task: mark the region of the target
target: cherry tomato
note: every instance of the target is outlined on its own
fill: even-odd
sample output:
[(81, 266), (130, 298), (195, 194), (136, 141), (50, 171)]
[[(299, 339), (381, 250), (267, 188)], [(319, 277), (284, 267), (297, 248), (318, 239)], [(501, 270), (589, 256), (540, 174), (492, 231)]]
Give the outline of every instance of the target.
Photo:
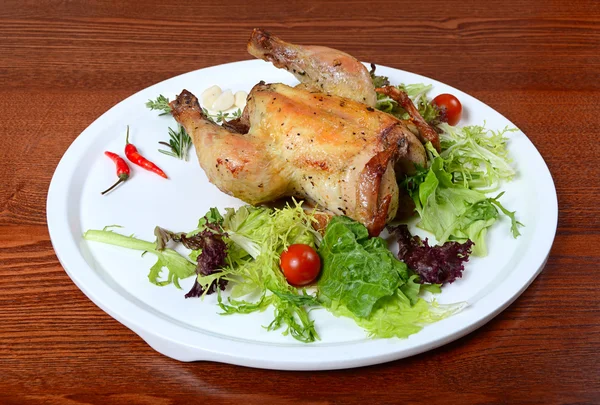
[(443, 116), (448, 124), (453, 126), (457, 124), (460, 120), (462, 115), (462, 106), (459, 100), (454, 96), (450, 94), (440, 94), (433, 99), (432, 104), (437, 105), (443, 112)]
[(298, 286), (303, 286), (309, 284), (315, 280), (320, 273), (321, 263), (320, 258), (316, 251), (311, 246), (304, 244), (293, 244), (288, 247), (288, 249), (281, 254), (281, 259), (280, 266), (287, 280), (291, 285)]

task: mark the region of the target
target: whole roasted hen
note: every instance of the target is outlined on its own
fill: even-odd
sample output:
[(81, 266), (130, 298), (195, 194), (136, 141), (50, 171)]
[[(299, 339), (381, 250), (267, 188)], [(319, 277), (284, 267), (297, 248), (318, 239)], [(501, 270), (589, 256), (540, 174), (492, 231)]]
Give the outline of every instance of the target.
[[(387, 222), (394, 218), (398, 209), (399, 193), (396, 176), (398, 171), (412, 170), (415, 164), (424, 166), (426, 162), (424, 147), (416, 135), (410, 131), (405, 123), (362, 102), (362, 97), (375, 92), (366, 68), (347, 54), (328, 48), (319, 48), (319, 52), (305, 52), (306, 48), (288, 44), (259, 30), (255, 30), (249, 44), (252, 55), (272, 55), (266, 59), (278, 61), (276, 65), (307, 73), (299, 77), (311, 77), (296, 87), (279, 84), (258, 83), (251, 91), (241, 119), (224, 126), (217, 125), (205, 116), (195, 96), (185, 89), (171, 104), (173, 116), (186, 130), (193, 140), (199, 161), (209, 180), (224, 192), (251, 204), (268, 202), (287, 196), (294, 196), (308, 201), (335, 214), (344, 214), (364, 224), (372, 235), (379, 234)], [(341, 67), (328, 64), (332, 60), (340, 60), (352, 69), (339, 75), (330, 73)], [(287, 44), (293, 57), (288, 61), (274, 54), (284, 54)], [(350, 79), (354, 71), (360, 71), (358, 79), (362, 84), (358, 87)], [(313, 79), (324, 85), (316, 92)], [(369, 80), (363, 80), (365, 71)], [(351, 90), (343, 84), (350, 83)], [(359, 93), (360, 97), (348, 97)]]

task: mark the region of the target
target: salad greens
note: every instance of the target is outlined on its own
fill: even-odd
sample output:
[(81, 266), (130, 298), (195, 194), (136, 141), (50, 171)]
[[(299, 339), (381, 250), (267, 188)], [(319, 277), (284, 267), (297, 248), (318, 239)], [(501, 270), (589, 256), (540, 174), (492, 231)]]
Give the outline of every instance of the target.
[[(279, 267), (279, 256), (290, 244), (303, 243), (315, 247), (320, 237), (312, 227), (314, 216), (303, 209), (297, 202), (294, 206), (288, 206), (282, 209), (274, 209), (263, 207), (244, 206), (237, 210), (228, 209), (222, 224), (230, 240), (230, 253), (227, 258), (227, 264), (216, 277), (236, 282), (231, 289), (231, 295), (225, 302), (219, 294), (219, 304), (225, 314), (246, 313), (261, 311), (272, 305), (276, 311), (273, 321), (267, 326), (267, 330), (275, 330), (285, 326), (284, 335), (291, 334), (295, 339), (305, 342), (311, 342), (319, 338), (312, 321), (309, 317), (307, 308), (318, 305), (316, 298), (289, 285)], [(198, 276), (198, 282), (202, 285), (208, 285), (215, 280), (215, 275), (205, 277)]]
[[(417, 108), (420, 114), (428, 123), (433, 125), (439, 123), (440, 113), (439, 109), (434, 106), (427, 98), (427, 94), (433, 85), (427, 85), (420, 83), (416, 84), (401, 84), (397, 86), (400, 90), (405, 91)], [(377, 97), (376, 108), (392, 115), (401, 120), (406, 120), (411, 117), (403, 108), (399, 106), (397, 102), (384, 94), (377, 93)], [(372, 63), (370, 74), (375, 88), (391, 85), (388, 77), (375, 74), (376, 66)]]
[(424, 325), (444, 318), (463, 308), (465, 303), (442, 306), (428, 302), (418, 297), (423, 284), (417, 283), (418, 277), (408, 269), (406, 264), (397, 260), (387, 247), (386, 241), (378, 237), (370, 238), (365, 226), (347, 217), (337, 216), (330, 221), (318, 252), (323, 260), (323, 268), (318, 284), (319, 298), (323, 305), (335, 315), (351, 317), (373, 337), (398, 337), (403, 338), (419, 331)]
[(498, 189), (500, 181), (512, 179), (516, 172), (511, 166), (506, 147), (508, 139), (505, 134), (517, 130), (508, 128), (498, 131), (493, 131), (477, 125), (461, 127), (454, 127), (442, 122), (438, 127), (441, 131), (440, 138), (442, 150), (440, 156), (444, 161), (445, 170), (451, 175), (455, 183), (463, 182), (463, 187), (477, 189), (483, 192), (491, 192)]
[[(322, 237), (311, 226), (316, 220), (312, 212), (306, 212), (299, 203), (294, 202), (294, 206), (287, 205), (284, 209), (244, 206), (236, 210), (228, 208), (224, 218), (216, 208), (211, 208), (205, 216), (200, 219), (197, 229), (187, 233), (175, 233), (156, 226), (155, 232), (157, 239), (154, 243), (127, 236), (108, 230), (89, 230), (83, 235), (85, 239), (153, 253), (158, 256), (158, 261), (151, 269), (148, 277), (153, 284), (163, 286), (173, 283), (180, 289), (179, 280), (196, 274), (194, 285), (186, 297), (200, 297), (217, 292), (219, 305), (225, 315), (237, 313), (248, 313), (265, 310), (272, 305), (274, 309), (274, 319), (266, 328), (271, 331), (284, 327), (283, 333), (303, 342), (312, 342), (319, 338), (309, 314), (308, 308), (320, 305), (316, 297), (289, 285), (279, 267), (279, 256), (290, 244), (299, 243), (307, 244), (315, 248)], [(191, 251), (188, 259), (166, 246), (169, 241), (180, 242)], [(228, 282), (233, 284), (228, 299), (224, 300), (221, 294)], [(163, 266), (170, 270), (166, 281), (158, 281)]]
[[(500, 131), (494, 131), (478, 125), (455, 127), (441, 121), (440, 112), (426, 97), (432, 85), (416, 84), (407, 85), (401, 84), (399, 88), (407, 93), (425, 120), (436, 129), (440, 136), (441, 152), (437, 152), (429, 142), (426, 146), (428, 157), (428, 164), (426, 168), (418, 167), (414, 173), (404, 179), (401, 184), (413, 200), (416, 212), (420, 218), (417, 226), (434, 234), (438, 243), (443, 244), (448, 241), (456, 241), (464, 243), (470, 240), (474, 243), (473, 254), (484, 257), (487, 253), (485, 238), (489, 227), (503, 214), (511, 220), (511, 233), (516, 239), (520, 234), (518, 227), (524, 225), (516, 219), (515, 213), (506, 209), (499, 200), (503, 193), (491, 198), (487, 194), (498, 190), (501, 182), (511, 180), (515, 174), (508, 157), (506, 133), (517, 130), (506, 128)], [(409, 119), (408, 114), (391, 99), (379, 93), (376, 108), (393, 115), (400, 119)], [(376, 67), (372, 66), (371, 74), (374, 86), (389, 85), (388, 77), (374, 75)]]
[(448, 241), (440, 245), (430, 246), (427, 239), (423, 240), (418, 236), (411, 235), (406, 224), (393, 227), (391, 225), (388, 229), (398, 242), (398, 258), (404, 262), (413, 271), (419, 276), (419, 282), (434, 283), (438, 288), (445, 283), (451, 283), (462, 276), (464, 269), (464, 263), (468, 261), (473, 244), (471, 240), (461, 243), (454, 241)]
[(487, 253), (485, 238), (488, 228), (495, 223), (501, 213), (509, 217), (511, 221), (511, 231), (514, 237), (520, 236), (518, 227), (523, 225), (516, 220), (515, 213), (506, 210), (498, 200), (504, 193), (492, 198), (486, 196), (487, 190), (480, 190), (468, 187), (469, 183), (464, 181), (465, 177), (479, 176), (485, 169), (478, 165), (471, 173), (465, 165), (463, 169), (464, 176), (448, 172), (455, 166), (455, 155), (450, 154), (446, 160), (429, 144), (427, 144), (428, 151), (433, 158), (427, 171), (420, 170), (413, 176), (409, 178), (403, 183), (412, 199), (420, 219), (417, 226), (434, 234), (438, 243), (442, 244), (449, 240), (464, 242), (470, 239), (474, 243), (473, 254), (484, 257)]
[(459, 312), (467, 306), (466, 301), (452, 304), (440, 304), (435, 301), (428, 302), (420, 298), (412, 305), (409, 297), (399, 288), (392, 296), (382, 298), (369, 317), (364, 318), (356, 317), (343, 306), (329, 308), (334, 315), (350, 317), (361, 327), (367, 331), (370, 337), (379, 338), (405, 338), (420, 331), (426, 325), (439, 321)]
[(375, 304), (383, 297), (392, 295), (408, 278), (408, 270), (406, 265), (396, 259), (387, 247), (387, 243), (382, 238), (370, 238), (365, 226), (345, 216), (338, 216), (331, 219), (318, 252), (323, 261), (323, 268), (321, 276), (318, 282), (319, 292), (319, 298), (329, 306), (335, 301), (335, 306), (344, 305), (350, 312), (359, 317), (367, 317), (371, 312)]
[[(399, 84), (398, 88), (406, 92), (413, 102), (421, 115), (428, 123), (432, 124), (436, 123), (440, 113), (438, 109), (427, 99), (427, 93), (432, 87), (431, 85), (417, 84)], [(410, 118), (409, 114), (394, 100), (383, 94), (377, 93), (377, 99), (376, 108), (380, 110), (388, 113), (400, 119), (405, 120)]]
[[(365, 226), (347, 217), (333, 217), (322, 236), (313, 229), (314, 213), (305, 211), (300, 204), (295, 203), (282, 209), (244, 206), (236, 210), (228, 208), (223, 216), (213, 207), (200, 219), (197, 229), (187, 233), (175, 233), (159, 227), (155, 229), (156, 239), (154, 243), (119, 234), (110, 230), (88, 230), (84, 235), (85, 239), (153, 253), (158, 256), (158, 262), (150, 269), (149, 280), (160, 287), (172, 283), (180, 289), (179, 280), (196, 274), (194, 285), (186, 297), (200, 297), (217, 292), (217, 301), (223, 315), (252, 313), (273, 307), (274, 317), (267, 330), (283, 329), (283, 333), (303, 342), (312, 342), (320, 338), (309, 315), (311, 308), (324, 306), (335, 315), (351, 317), (373, 337), (406, 337), (420, 330), (424, 325), (446, 317), (461, 309), (465, 304), (441, 306), (434, 302), (428, 303), (418, 296), (424, 291), (439, 292), (439, 284), (419, 284), (419, 277), (393, 256), (384, 239), (370, 238)], [(324, 264), (318, 284), (319, 296), (289, 285), (279, 267), (280, 255), (290, 244), (301, 243), (317, 248)], [(188, 259), (166, 245), (171, 241), (180, 242), (191, 251)], [(167, 280), (159, 281), (160, 272), (164, 266), (170, 271)], [(226, 300), (221, 294), (228, 282), (231, 287)]]

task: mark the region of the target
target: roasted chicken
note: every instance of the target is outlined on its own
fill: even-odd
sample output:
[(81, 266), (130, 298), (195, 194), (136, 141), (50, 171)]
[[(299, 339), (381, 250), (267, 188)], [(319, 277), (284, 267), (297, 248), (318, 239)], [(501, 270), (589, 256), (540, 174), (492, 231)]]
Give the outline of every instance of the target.
[[(364, 224), (372, 235), (378, 235), (388, 221), (395, 217), (399, 203), (398, 172), (414, 169), (414, 164), (426, 166), (426, 155), (422, 143), (403, 121), (373, 108), (375, 93), (367, 68), (348, 55), (328, 48), (294, 46), (255, 30), (249, 44), (251, 52), (286, 67), (304, 80), (300, 86), (292, 87), (282, 84), (258, 84), (251, 90), (242, 118), (220, 127), (205, 116), (195, 96), (185, 89), (171, 104), (172, 114), (192, 138), (200, 164), (210, 181), (224, 192), (251, 204), (265, 203), (290, 195), (305, 200), (335, 214), (344, 214)], [(350, 69), (336, 75), (336, 64), (326, 62), (340, 59)], [(353, 72), (358, 73), (356, 82), (351, 80)], [(260, 48), (272, 51), (259, 53)], [(317, 79), (319, 90), (315, 91)]]

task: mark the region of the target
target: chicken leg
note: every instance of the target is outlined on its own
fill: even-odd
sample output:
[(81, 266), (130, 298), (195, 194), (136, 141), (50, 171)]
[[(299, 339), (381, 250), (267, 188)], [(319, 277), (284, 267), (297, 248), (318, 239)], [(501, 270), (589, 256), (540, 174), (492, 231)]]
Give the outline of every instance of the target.
[(191, 137), (196, 150), (198, 159), (210, 182), (215, 185), (223, 192), (241, 199), (246, 202), (253, 205), (278, 199), (286, 193), (288, 186), (288, 180), (281, 175), (281, 171), (269, 160), (265, 159), (263, 143), (251, 137), (230, 131), (208, 119), (204, 114), (195, 95), (185, 90), (171, 103), (172, 113), (176, 120), (185, 127), (186, 131)]
[(272, 62), (276, 67), (285, 69), (292, 73), (302, 84), (305, 89), (344, 97), (374, 107), (376, 103), (377, 98), (370, 74), (366, 67), (352, 56), (338, 50), (321, 46), (305, 46), (288, 43), (273, 35), (261, 29), (254, 29), (247, 47), (249, 53), (257, 58)]

